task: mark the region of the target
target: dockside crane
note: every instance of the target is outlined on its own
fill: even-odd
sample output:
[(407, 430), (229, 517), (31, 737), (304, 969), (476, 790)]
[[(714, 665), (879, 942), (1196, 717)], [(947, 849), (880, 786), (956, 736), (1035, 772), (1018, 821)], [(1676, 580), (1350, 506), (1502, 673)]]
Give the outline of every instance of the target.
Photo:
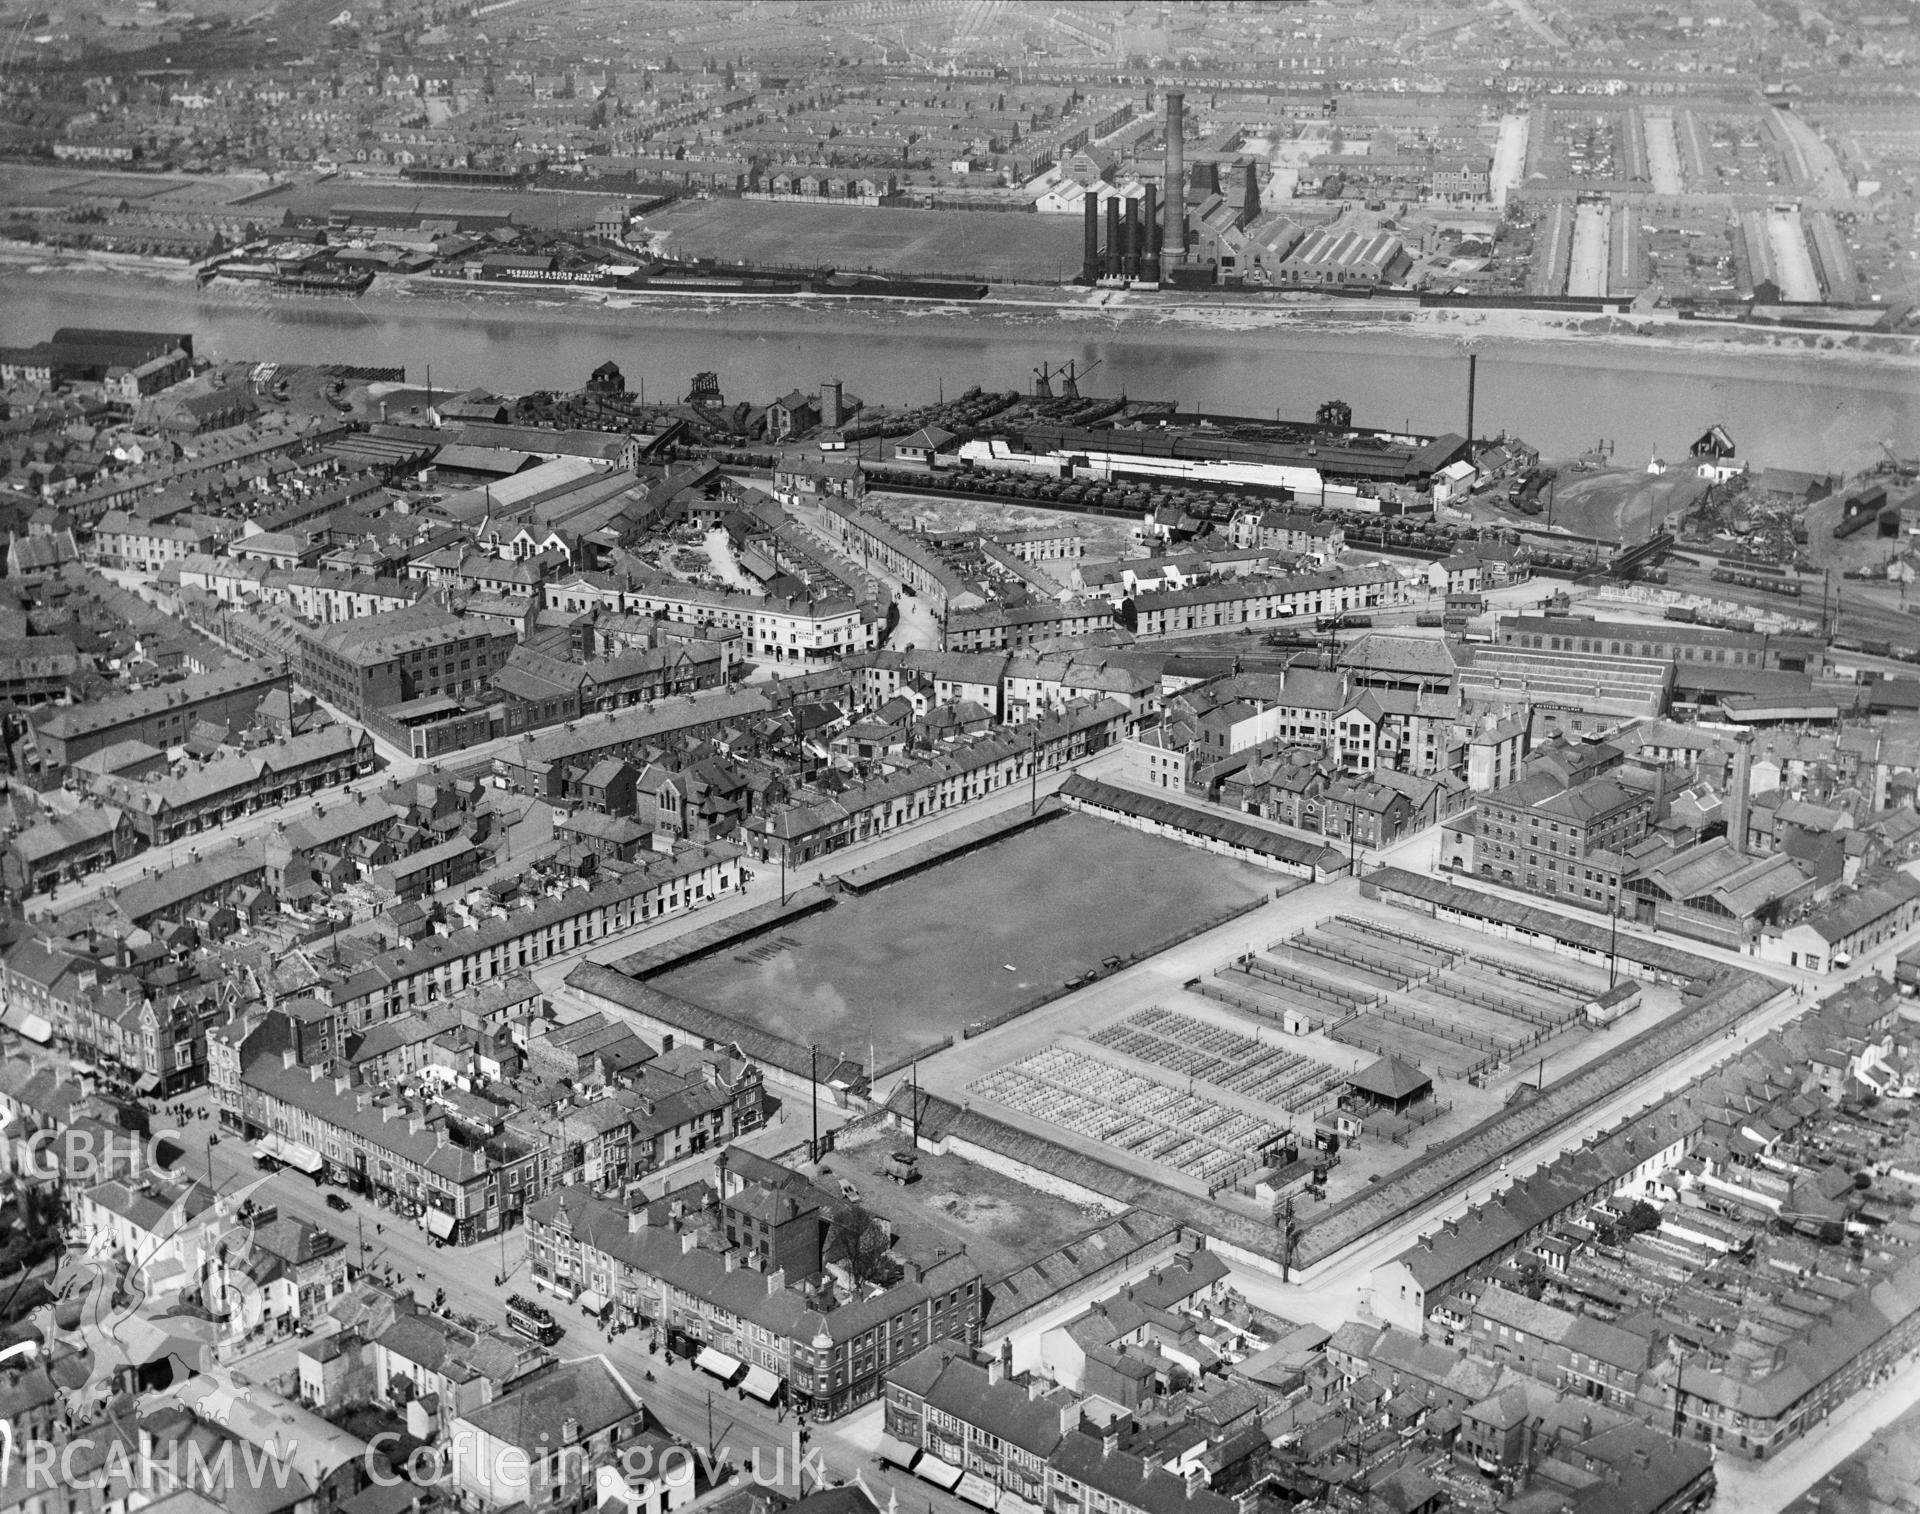
[(1059, 397), (1074, 400), (1081, 399), (1078, 383), (1078, 378), (1102, 365), (1103, 359), (1096, 359), (1083, 370), (1078, 367), (1077, 360), (1069, 360), (1058, 365), (1043, 364), (1033, 369), (1035, 398), (1056, 398), (1054, 385), (1057, 380), (1059, 387)]
[[(1076, 400), (1081, 397), (1078, 385), (1079, 371), (1074, 360), (1069, 360), (1065, 366), (1062, 388), (1063, 397)], [(1089, 374), (1101, 365), (1104, 359), (1097, 359), (1084, 371)]]

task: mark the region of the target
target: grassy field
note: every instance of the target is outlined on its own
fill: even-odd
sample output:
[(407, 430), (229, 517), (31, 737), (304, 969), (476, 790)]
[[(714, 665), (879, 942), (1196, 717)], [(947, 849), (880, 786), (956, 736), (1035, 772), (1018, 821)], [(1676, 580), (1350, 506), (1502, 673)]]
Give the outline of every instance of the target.
[(1083, 816), (1072, 814), (673, 972), (657, 980), (659, 988), (755, 1024), (784, 1038), (865, 1061), (870, 1047), (881, 1068), (1045, 992), (1117, 955), (1133, 956), (1203, 920), (1264, 896), (1271, 880), (1255, 869)]
[(149, 205), (164, 202), (170, 206), (202, 208), (227, 204), (261, 185), (241, 178), (191, 178), (173, 175), (113, 172), (87, 168), (9, 164), (0, 166), (0, 203), (9, 206), (63, 208), (103, 200)]
[(499, 189), (475, 189), (426, 183), (362, 181), (336, 178), (325, 182), (289, 186), (254, 203), (270, 210), (291, 209), (296, 215), (325, 216), (338, 207), (369, 207), (394, 211), (445, 212), (449, 214), (511, 214), (515, 225), (558, 231), (590, 229), (603, 202), (590, 195)]
[(1013, 212), (912, 210), (782, 204), (760, 201), (719, 199), (680, 202), (646, 218), (647, 229), (665, 235), (668, 250), (675, 255), (774, 265), (830, 265), (846, 271), (880, 270), (941, 277), (1054, 283), (1077, 274), (1081, 255), (1081, 221), (1076, 217)]

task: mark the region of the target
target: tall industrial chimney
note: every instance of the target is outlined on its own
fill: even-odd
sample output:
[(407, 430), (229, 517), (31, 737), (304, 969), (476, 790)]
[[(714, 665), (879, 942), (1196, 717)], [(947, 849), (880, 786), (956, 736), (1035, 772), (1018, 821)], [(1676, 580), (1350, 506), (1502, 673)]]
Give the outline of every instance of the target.
[(1083, 277), (1088, 284), (1096, 284), (1100, 276), (1099, 215), (1099, 196), (1090, 188), (1084, 199)]
[(1165, 198), (1162, 210), (1161, 274), (1163, 279), (1170, 277), (1174, 267), (1185, 260), (1184, 93), (1169, 89), (1165, 94), (1166, 118), (1166, 148), (1163, 191)]
[(1128, 198), (1124, 206), (1122, 253), (1122, 274), (1129, 282), (1139, 277), (1140, 251), (1140, 224), (1138, 214), (1139, 207), (1136, 200)]
[(1736, 853), (1745, 856), (1748, 849), (1748, 821), (1750, 798), (1751, 734), (1743, 731), (1736, 736), (1732, 771), (1726, 802), (1728, 837)]
[(1117, 278), (1120, 273), (1120, 218), (1119, 201), (1117, 197), (1109, 197), (1106, 203), (1106, 228), (1105, 273), (1108, 278)]
[(1141, 278), (1158, 283), (1160, 275), (1161, 230), (1158, 218), (1158, 201), (1156, 185), (1148, 183), (1144, 188), (1142, 219)]
[(1245, 173), (1245, 183), (1243, 197), (1242, 218), (1243, 224), (1250, 224), (1259, 217), (1261, 210), (1260, 188), (1255, 164), (1247, 163)]
[(1477, 374), (1477, 354), (1469, 353), (1469, 373), (1467, 395), (1467, 407), (1466, 426), (1469, 464), (1473, 462), (1473, 448), (1475, 417), (1475, 394)]
[(821, 382), (821, 423), (828, 427), (838, 427), (843, 422), (843, 386), (839, 379), (832, 379)]

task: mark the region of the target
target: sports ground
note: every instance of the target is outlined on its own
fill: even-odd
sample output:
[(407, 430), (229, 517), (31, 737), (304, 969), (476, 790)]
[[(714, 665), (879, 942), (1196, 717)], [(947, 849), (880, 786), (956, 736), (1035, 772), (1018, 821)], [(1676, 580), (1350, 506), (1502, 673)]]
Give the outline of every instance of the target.
[(1032, 1002), (1116, 956), (1131, 961), (1159, 949), (1202, 923), (1270, 896), (1273, 879), (1254, 868), (1083, 816), (1071, 814), (712, 955), (655, 979), (655, 986), (796, 1042), (830, 1051), (887, 1068), (960, 1034), (964, 1028)]

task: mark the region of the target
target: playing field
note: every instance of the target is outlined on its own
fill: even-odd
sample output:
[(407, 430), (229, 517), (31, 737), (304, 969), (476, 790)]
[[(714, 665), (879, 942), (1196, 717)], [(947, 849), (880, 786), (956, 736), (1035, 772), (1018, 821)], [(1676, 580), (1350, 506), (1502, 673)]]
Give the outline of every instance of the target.
[(870, 1045), (881, 1068), (1044, 993), (1113, 957), (1145, 956), (1199, 923), (1269, 894), (1272, 880), (1254, 868), (1084, 816), (1068, 815), (654, 979), (657, 987), (739, 1018), (793, 1041), (866, 1061)]
[(646, 218), (648, 230), (665, 233), (671, 254), (754, 264), (830, 266), (846, 271), (876, 270), (972, 280), (1018, 280), (1053, 283), (1076, 275), (1080, 266), (1082, 226), (1079, 217), (1015, 212), (921, 210), (795, 205), (761, 201), (720, 199), (679, 202)]

